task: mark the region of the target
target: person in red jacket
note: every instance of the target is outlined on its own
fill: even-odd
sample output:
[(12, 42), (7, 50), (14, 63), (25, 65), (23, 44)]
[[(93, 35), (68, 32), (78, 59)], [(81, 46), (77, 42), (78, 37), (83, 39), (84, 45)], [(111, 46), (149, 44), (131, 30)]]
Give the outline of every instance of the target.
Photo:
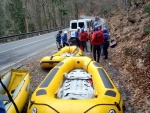
[(88, 35), (84, 30), (84, 28), (81, 28), (81, 32), (79, 34), (79, 39), (83, 50), (83, 52), (86, 47), (86, 51), (88, 51), (87, 48), (86, 43)]
[[(101, 45), (103, 44), (104, 40), (104, 36), (101, 31), (98, 31), (98, 26), (95, 26), (94, 29), (94, 33), (92, 34), (92, 38), (91, 42), (93, 47), (93, 54), (94, 60), (98, 62), (99, 63), (101, 51)], [(97, 59), (96, 57), (97, 55)]]
[(92, 35), (94, 31), (95, 30), (91, 29), (89, 35), (88, 34), (88, 39), (90, 42), (90, 47), (92, 53), (92, 45), (91, 41), (92, 39)]
[(84, 30), (86, 35), (86, 39), (87, 39), (85, 44), (86, 52), (88, 52), (87, 44), (88, 40), (88, 35), (89, 35), (87, 31), (88, 30)]

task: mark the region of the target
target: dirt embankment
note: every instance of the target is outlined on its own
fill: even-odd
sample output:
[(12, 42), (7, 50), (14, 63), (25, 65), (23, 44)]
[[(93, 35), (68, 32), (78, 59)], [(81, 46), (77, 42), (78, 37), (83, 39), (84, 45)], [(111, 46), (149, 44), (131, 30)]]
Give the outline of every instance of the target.
[(116, 38), (118, 41), (118, 46), (112, 49), (111, 48), (109, 54), (111, 59), (110, 62), (120, 71), (123, 76), (122, 81), (124, 81), (124, 84), (130, 93), (130, 100), (126, 103), (133, 109), (132, 113), (149, 113), (150, 111), (150, 33), (149, 35), (145, 34), (144, 29), (146, 25), (150, 24), (150, 17), (146, 14), (143, 13), (143, 10), (144, 6), (148, 4), (149, 3), (142, 5), (136, 9), (133, 5), (130, 10), (130, 18), (135, 22), (133, 23), (128, 21), (126, 17), (126, 12), (122, 10), (115, 12), (114, 13), (112, 17), (108, 19), (109, 24), (110, 28), (110, 33), (112, 38)]

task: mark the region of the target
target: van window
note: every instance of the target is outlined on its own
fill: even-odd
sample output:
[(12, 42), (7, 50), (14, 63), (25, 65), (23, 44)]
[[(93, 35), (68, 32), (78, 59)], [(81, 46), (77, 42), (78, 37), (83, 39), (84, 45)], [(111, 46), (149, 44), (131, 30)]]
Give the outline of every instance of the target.
[(80, 28), (84, 28), (84, 22), (79, 22), (78, 25)]
[(77, 29), (77, 23), (71, 23), (71, 29)]
[(87, 27), (90, 28), (90, 22), (87, 22)]

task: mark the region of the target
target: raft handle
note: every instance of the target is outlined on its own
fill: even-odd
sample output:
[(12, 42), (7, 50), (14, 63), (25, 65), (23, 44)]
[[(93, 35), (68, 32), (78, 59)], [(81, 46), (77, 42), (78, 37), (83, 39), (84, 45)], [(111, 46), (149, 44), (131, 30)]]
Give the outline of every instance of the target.
[(50, 59), (51, 61), (53, 58), (53, 56), (51, 56)]
[(121, 109), (119, 105), (119, 103), (115, 102), (115, 104), (119, 111), (121, 111)]
[(35, 102), (36, 101), (30, 101), (29, 110)]
[(119, 103), (115, 102), (113, 103), (115, 104), (97, 104), (93, 106), (84, 112), (85, 113), (86, 113), (92, 109), (93, 108), (97, 106), (104, 105), (115, 105), (120, 112), (121, 110), (121, 109), (119, 105)]
[(33, 104), (38, 105), (43, 105), (48, 107), (52, 109), (57, 113), (61, 113), (59, 112), (51, 106), (47, 104), (39, 103), (35, 103), (35, 101), (29, 101), (31, 102), (29, 108), (30, 109), (31, 108)]
[(123, 111), (126, 111), (126, 108), (124, 104), (123, 107)]

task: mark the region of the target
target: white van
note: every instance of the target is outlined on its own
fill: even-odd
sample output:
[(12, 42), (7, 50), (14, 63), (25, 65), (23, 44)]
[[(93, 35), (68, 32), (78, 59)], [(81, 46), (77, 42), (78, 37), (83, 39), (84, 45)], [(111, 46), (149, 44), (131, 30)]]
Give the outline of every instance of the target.
[(76, 32), (78, 27), (83, 28), (85, 28), (83, 29), (89, 33), (90, 31), (90, 27), (92, 27), (91, 22), (92, 19), (80, 19), (78, 20), (71, 20), (70, 23), (70, 37), (75, 37), (75, 32)]
[(77, 31), (78, 25), (78, 21), (76, 20), (71, 20), (70, 23), (70, 37), (75, 37), (75, 32)]

